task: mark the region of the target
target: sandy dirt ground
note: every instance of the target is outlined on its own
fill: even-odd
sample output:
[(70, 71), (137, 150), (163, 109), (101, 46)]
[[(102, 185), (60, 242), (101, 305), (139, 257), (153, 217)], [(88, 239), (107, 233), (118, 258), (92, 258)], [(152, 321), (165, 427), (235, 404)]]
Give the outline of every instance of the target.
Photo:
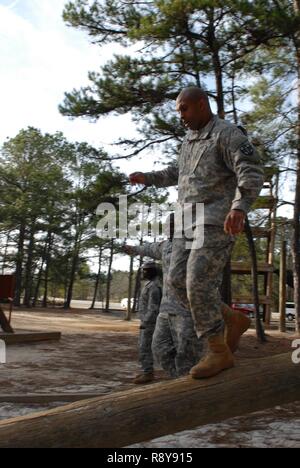
[(143, 444), (131, 445), (132, 448), (211, 448), (300, 448), (300, 402), (283, 406), (241, 417), (230, 419), (218, 424), (207, 425), (188, 431), (186, 431), (159, 438)]
[[(130, 322), (124, 321), (124, 312), (118, 311), (107, 314), (82, 310), (74, 310), (67, 312), (55, 309), (46, 311), (41, 310), (29, 311), (21, 310), (14, 313), (13, 325), (16, 330), (41, 331), (62, 331), (61, 341), (7, 346), (7, 363), (0, 366), (0, 395), (45, 394), (73, 394), (90, 393), (104, 394), (133, 387), (132, 378), (139, 370), (137, 359), (137, 346), (139, 322), (136, 318)], [(136, 447), (254, 447), (258, 446), (267, 447), (300, 447), (300, 402), (240, 418), (235, 418), (217, 425), (204, 426), (200, 428), (137, 445)], [(254, 331), (250, 330), (243, 338), (240, 348), (236, 355), (238, 365), (248, 359), (257, 358), (291, 351), (292, 335), (284, 335), (274, 331), (268, 331), (268, 343), (263, 345), (257, 342)], [(60, 405), (61, 402), (39, 405), (2, 402), (0, 406), (0, 420)], [(156, 375), (157, 380), (167, 378), (163, 371), (158, 371)]]

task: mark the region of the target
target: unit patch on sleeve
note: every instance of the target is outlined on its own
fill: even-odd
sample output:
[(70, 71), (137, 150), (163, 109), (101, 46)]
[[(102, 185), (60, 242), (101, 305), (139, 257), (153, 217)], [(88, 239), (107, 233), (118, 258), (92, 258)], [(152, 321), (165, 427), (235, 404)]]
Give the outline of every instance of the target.
[(242, 144), (240, 148), (240, 151), (247, 156), (249, 156), (253, 154), (254, 150), (253, 146), (248, 142), (246, 142)]

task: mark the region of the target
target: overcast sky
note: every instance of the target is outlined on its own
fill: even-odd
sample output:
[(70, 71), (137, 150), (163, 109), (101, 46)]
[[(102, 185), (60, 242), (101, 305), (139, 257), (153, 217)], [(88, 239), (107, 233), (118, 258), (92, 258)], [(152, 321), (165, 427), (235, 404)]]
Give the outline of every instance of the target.
[[(62, 131), (70, 141), (87, 141), (96, 147), (103, 146), (109, 151), (115, 151), (111, 144), (122, 136), (130, 137), (135, 134), (134, 125), (131, 121), (130, 115), (101, 118), (96, 124), (84, 119), (70, 120), (59, 113), (58, 106), (63, 100), (65, 92), (86, 85), (88, 71), (95, 71), (108, 60), (112, 58), (112, 54), (122, 52), (121, 47), (111, 45), (100, 48), (90, 43), (87, 34), (66, 26), (62, 19), (62, 12), (67, 0), (0, 0), (0, 74), (1, 78), (0, 95), (1, 110), (0, 145), (8, 138), (15, 136), (22, 128), (33, 126), (50, 133)], [(153, 168), (154, 157), (148, 156), (142, 160), (126, 161), (117, 163), (126, 174), (138, 169), (149, 170)], [(115, 264), (116, 268), (128, 268), (127, 260)]]
[[(0, 0), (0, 64), (1, 82), (0, 93), (1, 111), (0, 144), (8, 137), (13, 137), (21, 129), (30, 125), (39, 128), (44, 132), (62, 131), (68, 139), (86, 141), (96, 146), (104, 145), (110, 151), (115, 150), (110, 145), (121, 136), (134, 136), (134, 127), (129, 115), (101, 118), (96, 124), (84, 119), (71, 120), (58, 113), (58, 106), (63, 100), (65, 92), (86, 85), (88, 81), (87, 75), (89, 71), (99, 70), (101, 65), (112, 58), (112, 54), (121, 52), (121, 47), (111, 45), (100, 48), (90, 43), (87, 34), (66, 26), (62, 19), (62, 13), (66, 0)], [(126, 163), (121, 165), (124, 171), (130, 172), (133, 164)], [(146, 158), (146, 167), (152, 167), (151, 159)]]
[[(100, 48), (90, 43), (88, 37), (85, 33), (66, 26), (62, 19), (62, 13), (66, 0), (0, 0), (0, 74), (1, 78), (0, 95), (1, 112), (0, 145), (9, 137), (13, 137), (23, 128), (34, 126), (46, 132), (62, 131), (69, 140), (86, 141), (97, 147), (103, 145), (108, 151), (113, 151), (111, 144), (121, 136), (134, 136), (134, 127), (129, 115), (102, 118), (96, 123), (81, 119), (71, 120), (60, 115), (57, 107), (63, 100), (65, 92), (86, 85), (88, 71), (96, 71), (115, 53), (122, 52), (120, 47), (111, 45)], [(149, 154), (141, 160), (119, 163), (121, 169), (128, 174), (135, 170), (152, 170), (154, 158)], [(283, 215), (291, 212), (285, 208)]]

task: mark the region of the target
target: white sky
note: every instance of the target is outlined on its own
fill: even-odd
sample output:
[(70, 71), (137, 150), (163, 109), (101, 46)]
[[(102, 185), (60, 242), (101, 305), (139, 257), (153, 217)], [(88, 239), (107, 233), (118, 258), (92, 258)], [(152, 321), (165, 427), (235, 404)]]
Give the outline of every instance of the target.
[[(61, 131), (71, 141), (87, 141), (96, 147), (103, 146), (111, 153), (115, 149), (110, 145), (120, 137), (134, 136), (135, 128), (129, 115), (101, 118), (96, 124), (84, 119), (72, 120), (62, 116), (58, 110), (58, 106), (63, 100), (65, 92), (88, 84), (88, 71), (95, 71), (108, 60), (112, 58), (112, 54), (122, 52), (121, 47), (111, 45), (100, 48), (90, 43), (87, 34), (66, 26), (62, 19), (62, 12), (67, 0), (0, 0), (0, 74), (1, 78), (0, 95), (1, 120), (0, 131), (0, 145), (8, 138), (15, 136), (22, 128), (33, 126), (50, 133)], [(143, 160), (120, 161), (116, 164), (127, 174), (139, 169), (144, 171), (153, 169), (154, 156), (149, 153)], [(128, 259), (115, 262), (114, 267), (128, 269)]]
[[(0, 98), (2, 114), (2, 124), (0, 130), (0, 141), (15, 135), (21, 128), (32, 125), (49, 132), (62, 131), (71, 140), (85, 140), (97, 146), (103, 142), (109, 143), (118, 136), (116, 132), (116, 125), (112, 125), (111, 119), (103, 119), (95, 124), (83, 119), (70, 120), (60, 115), (58, 111), (58, 106), (63, 100), (64, 92), (80, 87), (88, 83), (87, 75), (88, 71), (95, 70), (111, 58), (112, 47), (99, 48), (90, 44), (86, 34), (66, 26), (62, 19), (62, 12), (66, 0), (0, 0), (0, 44), (1, 60), (0, 64), (1, 78)], [(129, 116), (119, 117), (118, 127), (132, 133), (133, 129)], [(113, 52), (119, 52), (119, 48), (115, 47)]]
[[(122, 52), (120, 47), (111, 45), (100, 48), (90, 43), (88, 37), (85, 33), (66, 26), (62, 19), (62, 13), (66, 0), (0, 0), (0, 74), (1, 78), (0, 95), (1, 116), (0, 135), (0, 145), (9, 137), (13, 137), (23, 128), (34, 126), (46, 132), (62, 131), (69, 140), (86, 141), (97, 147), (102, 145), (111, 153), (114, 149), (110, 144), (122, 136), (133, 136), (135, 131), (129, 115), (102, 118), (96, 123), (81, 119), (70, 120), (59, 113), (58, 106), (63, 100), (65, 92), (86, 85), (88, 71), (95, 71), (116, 53)], [(142, 161), (138, 159), (117, 163), (127, 175), (135, 170), (147, 171), (153, 168), (154, 155), (149, 154)], [(116, 261), (115, 268), (128, 268), (128, 261)]]

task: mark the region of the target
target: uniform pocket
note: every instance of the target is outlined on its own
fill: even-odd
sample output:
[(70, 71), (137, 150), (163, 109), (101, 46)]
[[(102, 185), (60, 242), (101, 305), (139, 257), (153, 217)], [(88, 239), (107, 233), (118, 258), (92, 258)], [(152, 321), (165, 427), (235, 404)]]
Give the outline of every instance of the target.
[(200, 147), (196, 155), (195, 161), (193, 161), (192, 169), (191, 173), (194, 174), (197, 169), (199, 164), (203, 157), (207, 152), (210, 146), (210, 145), (208, 142)]

